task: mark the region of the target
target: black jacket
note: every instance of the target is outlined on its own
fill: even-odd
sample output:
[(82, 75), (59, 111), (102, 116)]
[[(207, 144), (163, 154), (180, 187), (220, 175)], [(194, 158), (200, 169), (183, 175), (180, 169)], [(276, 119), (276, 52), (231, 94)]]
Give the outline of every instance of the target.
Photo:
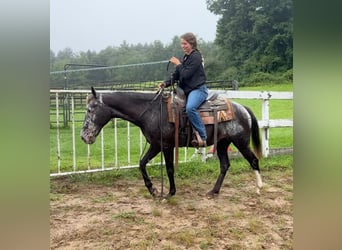
[[(173, 81), (179, 81), (179, 87), (182, 88), (187, 96), (192, 90), (204, 85), (206, 81), (206, 77), (203, 66), (202, 57), (201, 53), (197, 50), (193, 50), (189, 55), (184, 55), (183, 59), (181, 64), (177, 65), (175, 71), (172, 75)], [(166, 86), (171, 86), (171, 78), (165, 81)]]

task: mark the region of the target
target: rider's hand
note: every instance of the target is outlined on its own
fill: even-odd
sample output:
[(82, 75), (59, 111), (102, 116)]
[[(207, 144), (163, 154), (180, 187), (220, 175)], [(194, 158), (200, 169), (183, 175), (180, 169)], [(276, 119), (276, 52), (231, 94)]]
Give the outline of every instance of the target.
[(158, 84), (158, 89), (166, 88), (165, 87), (165, 83), (163, 82)]
[(171, 57), (169, 61), (175, 65), (177, 66), (177, 65), (181, 64), (180, 60), (179, 59), (175, 57)]

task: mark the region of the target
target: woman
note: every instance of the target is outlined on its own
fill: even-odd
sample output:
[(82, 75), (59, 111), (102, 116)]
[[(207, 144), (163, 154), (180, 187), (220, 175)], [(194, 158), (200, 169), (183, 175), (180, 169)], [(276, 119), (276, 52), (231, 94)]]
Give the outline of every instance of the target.
[[(206, 142), (207, 136), (205, 127), (197, 110), (201, 104), (205, 101), (208, 95), (208, 90), (206, 84), (206, 76), (204, 70), (202, 56), (197, 47), (197, 43), (195, 35), (192, 33), (186, 33), (181, 36), (181, 46), (185, 54), (181, 62), (177, 57), (171, 57), (170, 62), (177, 66), (172, 76), (173, 80), (179, 81), (179, 86), (184, 92), (187, 97), (186, 110), (187, 115), (191, 123), (195, 130), (196, 139), (192, 140), (192, 145), (196, 147), (207, 147)], [(169, 79), (160, 84), (159, 87), (167, 87), (171, 85), (171, 79)]]

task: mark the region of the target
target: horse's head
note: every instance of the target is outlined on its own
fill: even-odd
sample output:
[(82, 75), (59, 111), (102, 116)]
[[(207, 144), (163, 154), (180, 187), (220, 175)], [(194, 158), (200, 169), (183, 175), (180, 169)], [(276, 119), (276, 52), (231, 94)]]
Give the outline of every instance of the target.
[(80, 135), (83, 141), (88, 144), (91, 144), (95, 142), (97, 136), (103, 127), (111, 118), (111, 111), (109, 107), (104, 104), (102, 98), (102, 94), (98, 95), (93, 87), (91, 87), (92, 95), (87, 96), (87, 108), (83, 125)]

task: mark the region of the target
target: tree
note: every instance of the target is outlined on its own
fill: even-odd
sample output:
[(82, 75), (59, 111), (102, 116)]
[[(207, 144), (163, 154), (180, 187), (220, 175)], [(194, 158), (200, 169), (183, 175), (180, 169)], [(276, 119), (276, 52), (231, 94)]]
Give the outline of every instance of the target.
[(293, 12), (293, 4), (291, 0), (207, 0), (207, 6), (210, 11), (217, 15), (221, 15), (217, 25), (217, 34), (215, 42), (221, 49), (222, 54), (227, 60), (223, 62), (227, 68), (238, 69), (242, 78), (257, 72), (264, 72), (268, 73), (283, 72), (293, 68), (293, 49)]

